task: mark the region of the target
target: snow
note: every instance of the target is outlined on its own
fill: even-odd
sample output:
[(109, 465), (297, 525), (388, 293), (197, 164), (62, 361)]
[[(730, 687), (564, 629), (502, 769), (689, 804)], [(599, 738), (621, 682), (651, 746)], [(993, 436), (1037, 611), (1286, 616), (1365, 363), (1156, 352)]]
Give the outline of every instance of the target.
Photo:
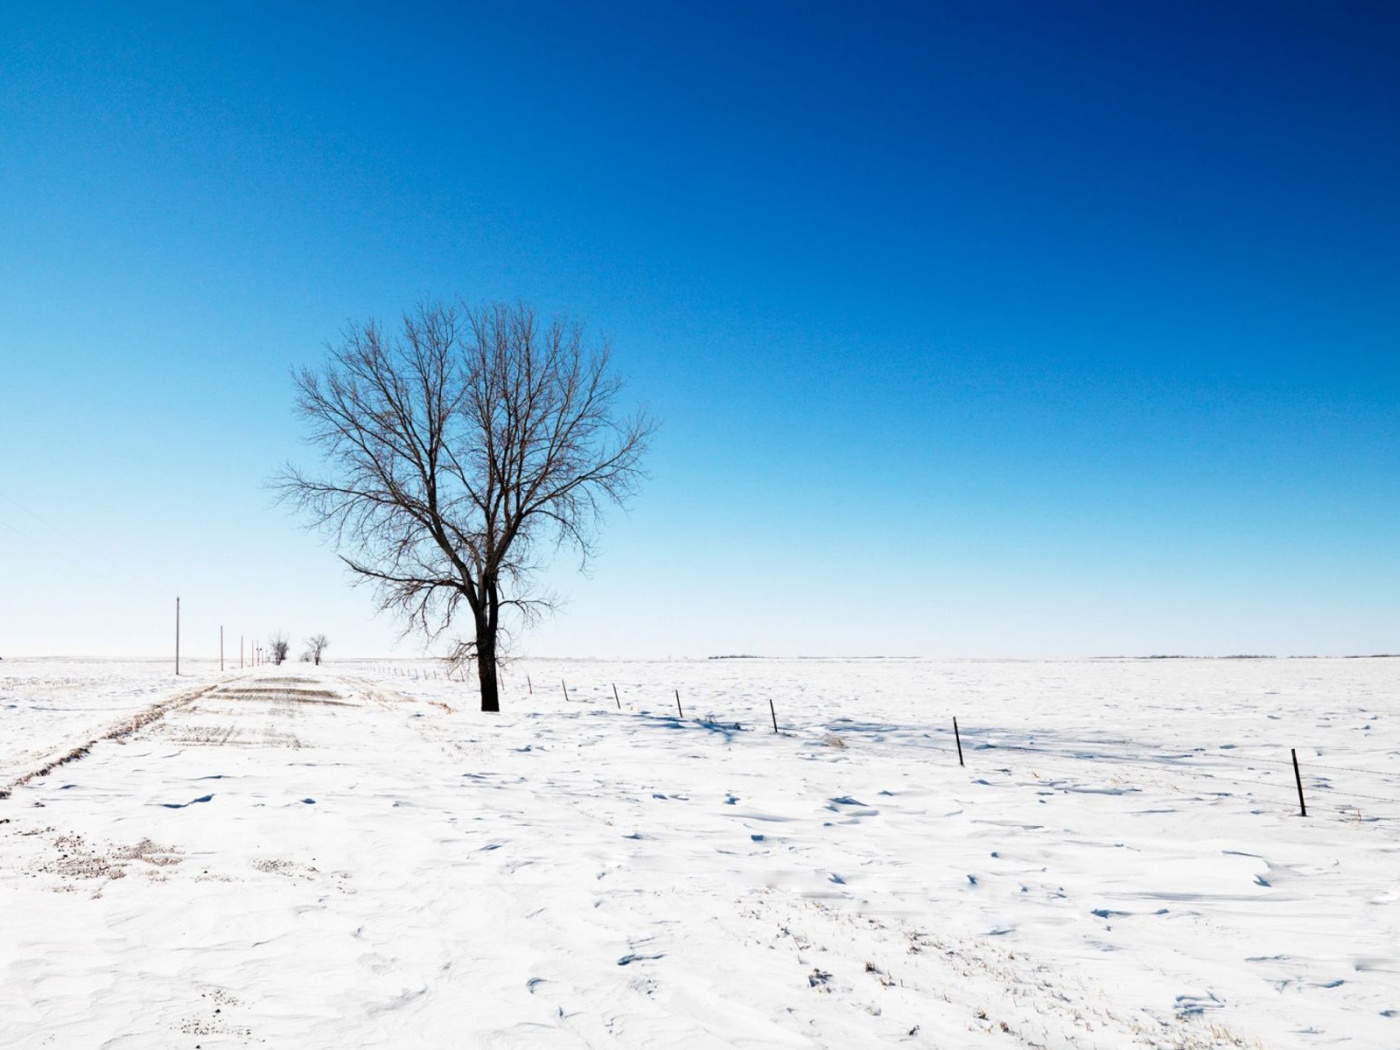
[[(7, 660), (0, 672), (0, 931), (0, 1047), (505, 1047), (1400, 1047), (1400, 747), (1395, 727), (1400, 660), (1135, 660), (998, 662), (909, 660), (530, 661), (507, 667), (501, 715), (477, 713), (471, 685), (447, 680), (430, 662), (226, 671), (203, 663), (177, 681), (160, 665)], [(1298, 750), (1310, 815), (1299, 817), (1289, 749)], [(966, 766), (958, 765), (952, 718), (958, 717)]]

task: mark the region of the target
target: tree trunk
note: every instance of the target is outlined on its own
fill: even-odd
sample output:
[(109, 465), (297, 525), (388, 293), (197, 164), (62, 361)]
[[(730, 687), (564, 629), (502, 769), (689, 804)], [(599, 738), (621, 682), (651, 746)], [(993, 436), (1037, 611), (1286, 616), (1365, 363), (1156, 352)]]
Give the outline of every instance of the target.
[(499, 712), (498, 679), (496, 652), (496, 632), (489, 623), (478, 620), (476, 638), (476, 654), (483, 712)]

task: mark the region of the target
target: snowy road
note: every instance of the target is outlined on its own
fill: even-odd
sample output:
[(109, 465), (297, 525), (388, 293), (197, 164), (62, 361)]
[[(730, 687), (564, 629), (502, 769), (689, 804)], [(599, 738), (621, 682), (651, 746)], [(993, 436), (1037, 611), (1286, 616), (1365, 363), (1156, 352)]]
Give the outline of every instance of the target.
[[(367, 667), (208, 676), (209, 691), (15, 789), (0, 807), (0, 1045), (19, 1047), (861, 1047), (1400, 1047), (1400, 823), (1361, 808), (1342, 788), (1396, 797), (1395, 661), (1143, 668), (1134, 664), (726, 661), (709, 663), (537, 663), (529, 692), (513, 669), (503, 716), (471, 713), (463, 685)], [(6, 773), (66, 745), (103, 714), (113, 726), (163, 697), (116, 675), (82, 717), (49, 717), (50, 748), (30, 734)], [(1338, 784), (1310, 775), (1316, 815), (1298, 819), (1278, 743), (1307, 721), (1311, 763), (1364, 770)], [(963, 716), (968, 768), (959, 768), (943, 714), (954, 701)], [(18, 712), (33, 694), (9, 681), (6, 694)], [(767, 726), (766, 697), (775, 697), (785, 732)], [(672, 688), (691, 709), (676, 717)]]

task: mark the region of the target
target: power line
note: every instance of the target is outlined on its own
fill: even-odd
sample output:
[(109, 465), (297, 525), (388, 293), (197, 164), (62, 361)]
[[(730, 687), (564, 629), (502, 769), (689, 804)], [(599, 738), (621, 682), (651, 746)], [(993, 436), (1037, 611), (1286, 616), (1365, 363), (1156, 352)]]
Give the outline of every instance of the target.
[[(137, 586), (144, 588), (149, 585), (149, 581), (142, 580), (122, 567), (118, 561), (92, 559), (88, 564), (78, 561), (68, 552), (47, 539), (36, 537), (1, 519), (0, 525), (47, 551), (89, 577), (96, 576), (115, 586)], [(74, 551), (87, 550), (87, 546), (8, 493), (0, 489), (0, 498), (4, 500), (42, 524), (53, 533), (66, 540)], [(114, 568), (119, 576), (112, 573)]]

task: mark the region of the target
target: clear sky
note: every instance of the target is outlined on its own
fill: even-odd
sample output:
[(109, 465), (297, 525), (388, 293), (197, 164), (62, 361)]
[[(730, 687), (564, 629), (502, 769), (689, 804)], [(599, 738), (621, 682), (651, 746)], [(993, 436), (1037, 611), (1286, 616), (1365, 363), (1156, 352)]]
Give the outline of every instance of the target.
[(0, 655), (167, 653), (174, 595), (183, 597), (187, 653), (216, 654), (217, 636), (328, 633), (334, 655), (420, 652), (345, 576), (331, 549), (272, 504), (263, 482), (285, 459), (314, 464), (292, 412), (291, 368), (317, 361), (349, 320), (392, 319), (426, 295), (520, 300), (580, 318), (611, 342), (628, 394), (663, 420), (641, 496), (611, 519), (588, 577), (565, 555), (550, 578), (569, 604), (520, 648), (556, 655), (1298, 653), (1400, 652), (1400, 7), (1392, 3), (855, 3), (343, 4), (55, 4), (10, 0), (0, 18)]

